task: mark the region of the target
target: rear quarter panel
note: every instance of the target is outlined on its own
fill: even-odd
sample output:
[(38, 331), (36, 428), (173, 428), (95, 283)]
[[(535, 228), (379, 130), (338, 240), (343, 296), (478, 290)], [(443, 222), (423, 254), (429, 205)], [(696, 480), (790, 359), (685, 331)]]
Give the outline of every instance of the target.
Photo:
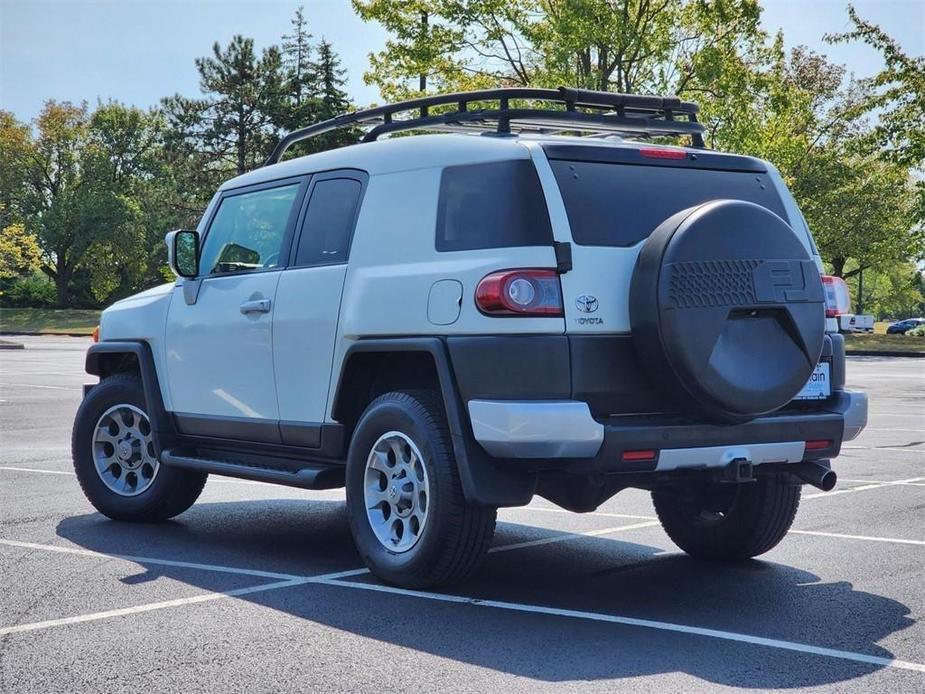
[[(435, 246), (435, 230), (440, 179), (443, 166), (438, 166), (370, 176), (353, 240), (341, 308), (329, 403), (333, 401), (344, 355), (350, 344), (363, 337), (505, 334), (562, 334), (565, 322), (560, 318), (490, 317), (481, 314), (475, 303), (475, 288), (484, 276), (494, 271), (512, 268), (556, 268), (555, 253), (552, 247), (526, 247), (437, 252)], [(435, 282), (446, 279), (455, 280), (463, 284), (458, 319), (450, 325), (436, 325), (428, 320), (428, 297)]]

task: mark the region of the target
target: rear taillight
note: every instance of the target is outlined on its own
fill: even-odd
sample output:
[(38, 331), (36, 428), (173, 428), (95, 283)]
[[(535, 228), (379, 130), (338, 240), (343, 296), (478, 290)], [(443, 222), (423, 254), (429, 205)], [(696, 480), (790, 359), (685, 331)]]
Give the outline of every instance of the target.
[(832, 447), (832, 440), (810, 440), (805, 442), (805, 451), (814, 451), (823, 450)]
[(642, 462), (653, 461), (657, 459), (658, 452), (654, 449), (646, 449), (642, 450), (627, 450), (622, 453), (622, 462)]
[(558, 275), (555, 270), (535, 269), (522, 269), (496, 272), (488, 275), (481, 280), (476, 289), (476, 303), (480, 311), (488, 315), (497, 316), (563, 316), (563, 308)]
[(681, 160), (687, 158), (687, 152), (680, 149), (656, 148), (640, 148), (640, 153), (643, 157), (661, 159)]
[(825, 296), (826, 310), (825, 314), (827, 318), (833, 318), (843, 314), (849, 313), (851, 308), (850, 297), (848, 286), (842, 278), (834, 276), (822, 275), (822, 279)]

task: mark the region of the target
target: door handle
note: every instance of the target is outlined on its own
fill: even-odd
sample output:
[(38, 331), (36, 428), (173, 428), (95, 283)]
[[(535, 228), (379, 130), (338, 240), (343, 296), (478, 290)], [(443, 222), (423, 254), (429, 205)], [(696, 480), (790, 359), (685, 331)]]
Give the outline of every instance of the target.
[(242, 314), (261, 313), (269, 313), (271, 308), (271, 303), (270, 299), (259, 299), (244, 302), (240, 306), (240, 311)]

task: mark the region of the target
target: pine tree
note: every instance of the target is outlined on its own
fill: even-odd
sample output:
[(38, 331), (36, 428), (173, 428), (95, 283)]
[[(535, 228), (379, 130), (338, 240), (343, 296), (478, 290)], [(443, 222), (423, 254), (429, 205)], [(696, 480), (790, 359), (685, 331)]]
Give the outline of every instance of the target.
[(316, 67), (312, 62), (313, 47), (310, 42), (312, 36), (307, 27), (307, 21), (304, 16), (304, 6), (300, 6), (296, 11), (291, 23), (293, 28), (291, 34), (282, 36), (281, 53), (286, 74), (287, 90), (293, 110), (297, 116), (304, 105), (310, 104), (311, 97), (316, 88)]
[(278, 138), (278, 118), (284, 94), (284, 85), (281, 56), (276, 46), (265, 49), (258, 59), (252, 39), (236, 35), (224, 50), (215, 42), (211, 56), (197, 59), (196, 66), (200, 76), (200, 87), (204, 95), (203, 99), (190, 99), (177, 95), (162, 101), (170, 123), (181, 139), (187, 141), (198, 151), (207, 153), (212, 163), (231, 165), (238, 174), (260, 165)]
[(317, 76), (318, 90), (316, 94), (321, 104), (321, 117), (325, 119), (332, 118), (347, 111), (350, 106), (349, 98), (344, 88), (346, 84), (346, 70), (341, 67), (341, 62), (331, 43), (322, 38), (318, 46)]
[[(326, 120), (347, 112), (351, 109), (350, 99), (346, 91), (346, 70), (341, 66), (341, 62), (331, 43), (322, 38), (317, 47), (317, 89), (315, 96), (319, 104), (318, 120)], [(315, 151), (335, 148), (356, 143), (361, 133), (356, 129), (348, 128), (333, 131), (320, 136), (314, 146)]]

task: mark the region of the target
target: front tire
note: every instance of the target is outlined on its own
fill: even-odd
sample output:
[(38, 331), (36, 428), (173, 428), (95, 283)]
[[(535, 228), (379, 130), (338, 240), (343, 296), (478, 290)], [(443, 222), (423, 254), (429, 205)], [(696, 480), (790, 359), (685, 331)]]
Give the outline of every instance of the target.
[(157, 459), (151, 437), (151, 426), (140, 378), (132, 374), (115, 374), (105, 378), (85, 397), (78, 410), (72, 434), (72, 456), (76, 476), (87, 498), (98, 511), (115, 520), (148, 522), (165, 520), (186, 511), (199, 496), (207, 479), (206, 473), (161, 465)]
[(486, 552), (494, 531), (497, 509), (469, 504), (463, 494), (442, 404), (435, 393), (427, 391), (385, 393), (369, 405), (357, 425), (352, 438), (346, 470), (347, 504), (351, 528), (358, 551), (371, 572), (386, 583), (412, 588), (422, 588), (460, 581), (472, 572)]
[(757, 556), (770, 550), (780, 542), (789, 530), (799, 506), (801, 487), (790, 482), (787, 475), (759, 476), (755, 482), (736, 484), (704, 484), (696, 487), (670, 488), (653, 491), (652, 496), (657, 515), (665, 531), (677, 546), (691, 556), (708, 559), (742, 559)]

